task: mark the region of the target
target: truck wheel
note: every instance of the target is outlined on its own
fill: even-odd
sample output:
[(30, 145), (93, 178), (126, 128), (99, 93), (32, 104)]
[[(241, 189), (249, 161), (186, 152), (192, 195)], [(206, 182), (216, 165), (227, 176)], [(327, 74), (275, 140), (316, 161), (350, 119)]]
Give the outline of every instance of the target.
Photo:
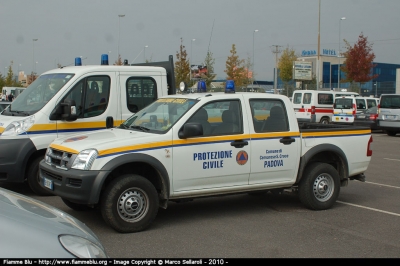
[(139, 175), (130, 174), (126, 174), (117, 178), (110, 183), (102, 195), (101, 204), (101, 210), (102, 216), (106, 223), (118, 232), (125, 233), (139, 232), (147, 228), (155, 218), (157, 214), (159, 206), (159, 201), (156, 189), (150, 181)]
[(397, 132), (395, 131), (390, 130), (386, 130), (387, 135), (390, 136), (395, 136)]
[(76, 211), (83, 211), (92, 210), (92, 208), (86, 205), (82, 204), (75, 203), (68, 200), (64, 198), (61, 198), (64, 203), (70, 208)]
[(329, 124), (329, 118), (325, 117), (324, 117), (322, 119), (321, 117), (320, 123), (323, 124)]
[(31, 162), (31, 163), (28, 168), (26, 176), (28, 183), (29, 186), (34, 193), (41, 196), (47, 196), (54, 195), (50, 192), (51, 191), (40, 186), (39, 171), (39, 165), (40, 161), (44, 158), (41, 156), (36, 158)]
[(298, 192), (300, 201), (308, 208), (314, 210), (323, 210), (331, 208), (336, 201), (338, 197), (340, 190), (339, 174), (334, 167), (326, 163), (313, 163), (306, 168), (303, 174), (302, 180), (300, 181), (299, 188)]

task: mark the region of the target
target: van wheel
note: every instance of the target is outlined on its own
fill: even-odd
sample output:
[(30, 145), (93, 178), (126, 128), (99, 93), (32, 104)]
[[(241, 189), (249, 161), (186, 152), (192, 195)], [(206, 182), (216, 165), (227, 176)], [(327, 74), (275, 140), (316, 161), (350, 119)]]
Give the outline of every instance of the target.
[(387, 135), (390, 136), (394, 136), (398, 133), (396, 131), (388, 130), (386, 130)]
[(301, 180), (299, 186), (299, 198), (302, 203), (308, 208), (314, 210), (323, 210), (331, 208), (336, 201), (338, 197), (340, 190), (340, 186), (339, 175), (334, 167), (326, 163), (313, 163), (306, 168), (304, 172)]
[(323, 124), (329, 124), (329, 118), (323, 117), (325, 118), (321, 118), (320, 123)]
[(35, 158), (28, 167), (26, 175), (28, 184), (32, 191), (36, 194), (42, 196), (47, 196), (54, 195), (50, 192), (51, 191), (40, 186), (39, 169), (39, 164), (43, 158), (42, 156)]
[(139, 232), (147, 228), (154, 220), (157, 214), (159, 206), (159, 199), (156, 189), (150, 181), (139, 175), (130, 174), (126, 174), (117, 178), (110, 183), (102, 195), (101, 206), (101, 210), (102, 216), (106, 223), (118, 232), (125, 233)]

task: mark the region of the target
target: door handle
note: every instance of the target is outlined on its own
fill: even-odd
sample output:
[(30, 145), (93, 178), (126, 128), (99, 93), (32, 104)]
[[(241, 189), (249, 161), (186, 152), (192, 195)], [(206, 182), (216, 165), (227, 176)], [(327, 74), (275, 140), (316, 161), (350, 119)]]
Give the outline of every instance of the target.
[(280, 143), (283, 143), (285, 145), (289, 145), (294, 142), (295, 142), (295, 138), (287, 137), (282, 137), (284, 138), (280, 139)]
[(248, 141), (238, 140), (231, 142), (231, 146), (234, 146), (236, 148), (241, 148), (247, 145), (248, 145)]

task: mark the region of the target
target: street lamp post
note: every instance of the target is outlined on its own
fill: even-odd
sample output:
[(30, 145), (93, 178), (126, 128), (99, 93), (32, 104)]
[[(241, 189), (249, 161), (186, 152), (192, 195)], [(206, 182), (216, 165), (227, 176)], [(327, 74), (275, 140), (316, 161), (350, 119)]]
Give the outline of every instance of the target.
[(254, 75), (255, 63), (254, 59), (255, 61), (254, 56), (254, 36), (257, 31), (258, 33), (258, 30), (254, 30), (253, 33), (253, 70), (252, 77), (254, 81)]
[(35, 67), (34, 52), (34, 42), (39, 40), (37, 39), (32, 39), (33, 43), (33, 63), (32, 68), (33, 68), (32, 72), (34, 73), (35, 71)]
[(146, 58), (145, 60), (146, 57), (145, 54), (146, 48), (150, 47), (147, 45), (145, 45), (144, 48), (144, 62), (146, 62)]
[(377, 82), (375, 82), (374, 86), (375, 84), (375, 97), (377, 98), (378, 97), (377, 90)]
[(118, 56), (117, 60), (118, 60), (120, 55), (119, 51), (120, 41), (120, 18), (124, 17), (126, 15), (120, 14), (122, 15), (118, 15), (119, 19), (118, 22), (119, 20), (118, 29), (118, 53), (117, 57)]
[(192, 39), (191, 42), (191, 52), (189, 62), (190, 76), (190, 81), (192, 80), (191, 71), (192, 73), (191, 67), (191, 63), (190, 62), (192, 59), (192, 46), (193, 42), (197, 39)]
[(341, 51), (340, 44), (341, 43), (340, 38), (341, 21), (346, 19), (346, 17), (342, 17), (341, 19), (340, 17), (339, 24), (339, 42), (338, 59), (338, 90), (340, 90), (340, 62)]

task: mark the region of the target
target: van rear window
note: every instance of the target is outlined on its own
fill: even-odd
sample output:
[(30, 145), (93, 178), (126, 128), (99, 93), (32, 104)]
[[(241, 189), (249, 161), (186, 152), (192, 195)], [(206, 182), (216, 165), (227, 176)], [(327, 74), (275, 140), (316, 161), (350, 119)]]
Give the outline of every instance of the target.
[(335, 101), (336, 106), (334, 107), (337, 109), (351, 109), (352, 107), (352, 99), (341, 98), (337, 98)]
[(381, 96), (380, 107), (381, 108), (392, 108), (396, 109), (400, 108), (400, 95), (383, 95), (385, 96)]

